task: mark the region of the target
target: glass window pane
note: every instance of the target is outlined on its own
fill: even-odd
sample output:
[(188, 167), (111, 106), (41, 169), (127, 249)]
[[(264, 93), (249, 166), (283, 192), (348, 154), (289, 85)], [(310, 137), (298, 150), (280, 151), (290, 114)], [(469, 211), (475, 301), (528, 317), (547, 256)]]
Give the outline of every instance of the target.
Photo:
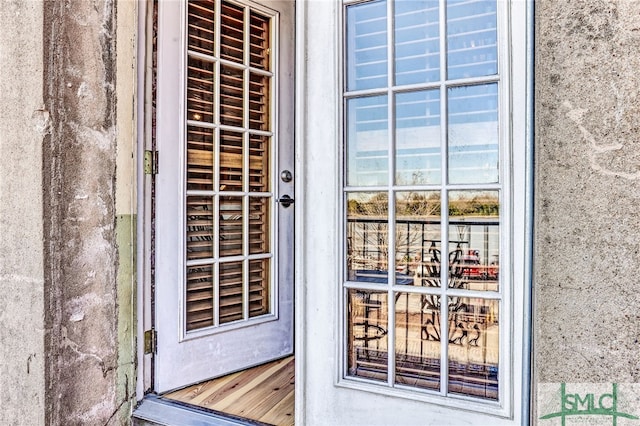
[(388, 184), (388, 105), (387, 96), (375, 96), (348, 100), (347, 106), (347, 122), (348, 130), (346, 147), (347, 151), (347, 186), (361, 186), (384, 185)]
[(270, 249), (270, 208), (271, 198), (263, 197), (253, 197), (248, 197), (249, 203), (249, 209), (248, 224), (249, 228), (248, 233), (249, 240), (248, 242), (250, 254), (261, 254), (268, 253)]
[(500, 208), (498, 191), (450, 191), (449, 196), (449, 242), (450, 246), (449, 261), (449, 286), (453, 288), (483, 291), (499, 291), (499, 265), (500, 233), (499, 216)]
[(221, 196), (219, 208), (220, 209), (219, 230), (219, 246), (220, 257), (243, 255), (243, 198), (232, 196)]
[(214, 182), (214, 131), (211, 129), (193, 126), (187, 126), (187, 162), (186, 166), (187, 190), (213, 190)]
[(414, 277), (410, 280), (411, 284), (433, 287), (440, 286), (440, 226), (441, 203), (439, 191), (413, 191), (396, 193), (396, 254), (396, 283), (401, 284), (405, 281), (402, 277)]
[(214, 249), (213, 243), (214, 237), (214, 206), (212, 197), (200, 196), (188, 196), (186, 203), (186, 256), (187, 260), (212, 258)]
[(448, 346), (449, 360), (449, 377), (448, 388), (451, 393), (498, 400), (499, 360), (499, 301), (474, 298), (453, 297), (448, 299), (449, 315), (449, 342)]
[(188, 49), (212, 56), (215, 56), (215, 36), (214, 32), (215, 26), (215, 15), (212, 7), (203, 7), (203, 5), (190, 1), (188, 4)]
[(219, 268), (219, 295), (218, 299), (219, 313), (219, 319), (220, 325), (234, 321), (241, 320), (244, 318), (243, 309), (243, 283), (244, 279), (243, 268), (243, 262), (230, 262), (228, 263), (220, 263)]
[(346, 48), (347, 74), (347, 90), (359, 90), (386, 87), (387, 80), (387, 1), (375, 1), (372, 2), (349, 6), (346, 10), (347, 29)]
[(395, 116), (396, 158), (396, 185), (437, 184), (441, 182), (440, 115), (440, 90), (435, 90), (398, 93), (395, 98), (396, 104)]
[(221, 9), (221, 20), (220, 25), (221, 29), (220, 40), (220, 50), (221, 58), (239, 63), (243, 63), (244, 49), (244, 8), (227, 2), (222, 2)]
[(453, 79), (493, 75), (497, 73), (497, 0), (447, 0), (447, 54), (448, 78)]
[(214, 63), (196, 58), (188, 57), (187, 82), (187, 119), (197, 121), (212, 123), (214, 120)]
[(220, 106), (220, 124), (238, 127), (243, 127), (244, 115), (244, 94), (243, 90), (244, 84), (244, 75), (243, 70), (227, 66), (220, 65), (220, 94), (219, 98)]
[(269, 59), (271, 47), (270, 42), (271, 38), (270, 29), (270, 19), (259, 14), (251, 10), (250, 15), (250, 55), (250, 66), (262, 69), (270, 69), (270, 63)]
[(249, 317), (254, 317), (270, 313), (270, 300), (269, 295), (270, 283), (270, 259), (249, 260)]
[(213, 296), (214, 282), (213, 269), (212, 265), (201, 265), (203, 266), (186, 267), (186, 329), (189, 331), (214, 325), (214, 294)]
[(269, 192), (270, 188), (270, 162), (271, 138), (267, 136), (249, 134), (249, 168), (248, 172), (249, 187), (249, 191), (254, 192)]
[(440, 359), (441, 355), (440, 332), (440, 297), (433, 295), (424, 295), (404, 293), (396, 293), (396, 324), (395, 328), (396, 372), (396, 383), (416, 387), (436, 390), (440, 390)]
[(396, 0), (394, 8), (395, 27), (394, 31), (395, 41), (395, 81), (396, 85), (424, 83), (440, 80), (440, 72), (439, 57), (440, 53), (439, 32), (439, 0), (426, 0), (420, 1), (408, 0), (402, 1)]
[(448, 90), (448, 148), (449, 182), (453, 184), (476, 183), (497, 183), (499, 179), (498, 88), (497, 83), (480, 85), (457, 87)]
[(388, 345), (387, 340), (388, 324), (387, 320), (388, 314), (387, 293), (350, 289), (348, 293), (347, 344), (348, 348), (347, 363), (348, 368), (347, 375), (382, 381), (387, 381), (388, 371), (387, 361), (388, 355)]
[(379, 283), (387, 283), (388, 269), (388, 194), (384, 192), (361, 192), (347, 194), (347, 280), (352, 281), (359, 281)]
[(249, 82), (249, 128), (254, 129), (268, 131), (270, 130), (270, 116), (269, 107), (270, 101), (269, 97), (270, 79), (269, 77), (260, 75), (255, 73), (250, 73)]
[(220, 151), (219, 183), (220, 187), (220, 191), (243, 191), (243, 171), (244, 167), (243, 148), (243, 137), (242, 133), (226, 131), (220, 131), (219, 147)]

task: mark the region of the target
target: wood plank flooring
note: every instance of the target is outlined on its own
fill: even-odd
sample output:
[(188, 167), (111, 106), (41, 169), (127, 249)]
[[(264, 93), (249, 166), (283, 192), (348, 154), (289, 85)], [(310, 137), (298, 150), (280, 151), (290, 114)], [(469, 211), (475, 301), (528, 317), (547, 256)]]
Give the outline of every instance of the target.
[(278, 426), (294, 426), (294, 356), (286, 358), (196, 385), (165, 395), (164, 397), (224, 413)]

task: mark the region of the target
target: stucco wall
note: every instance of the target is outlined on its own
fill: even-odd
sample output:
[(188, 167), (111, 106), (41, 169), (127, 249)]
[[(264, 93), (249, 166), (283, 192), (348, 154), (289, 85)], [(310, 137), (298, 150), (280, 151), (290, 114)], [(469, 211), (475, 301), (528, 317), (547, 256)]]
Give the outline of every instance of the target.
[(45, 423), (50, 424), (89, 424), (114, 425), (126, 423), (135, 399), (133, 391), (135, 384), (133, 298), (135, 216), (133, 210), (134, 116), (135, 58), (133, 54), (136, 16), (134, 2), (109, 0), (96, 1), (39, 2), (44, 11), (44, 101), (52, 123), (44, 145), (44, 231), (46, 247), (45, 266), (45, 335), (46, 368)]
[(534, 381), (537, 385), (544, 383), (640, 382), (640, 238), (640, 106), (638, 74), (640, 67), (640, 3), (632, 0), (609, 1), (599, 0), (566, 1), (540, 0), (536, 2), (535, 142), (535, 172)]
[(43, 109), (42, 82), (43, 65), (42, 28), (42, 6), (35, 2), (3, 1), (0, 7), (0, 61), (2, 65), (0, 72), (0, 285), (0, 425), (15, 424), (36, 425), (44, 423), (44, 391), (43, 304), (42, 143), (47, 124), (47, 114)]

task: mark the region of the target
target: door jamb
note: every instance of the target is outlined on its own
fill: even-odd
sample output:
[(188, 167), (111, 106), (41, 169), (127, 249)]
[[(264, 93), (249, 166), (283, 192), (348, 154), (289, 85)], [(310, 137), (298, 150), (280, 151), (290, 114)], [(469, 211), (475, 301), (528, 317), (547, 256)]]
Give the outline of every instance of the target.
[(136, 230), (136, 308), (135, 323), (137, 340), (136, 347), (137, 372), (136, 377), (136, 400), (140, 402), (152, 387), (153, 354), (145, 354), (144, 341), (144, 332), (152, 327), (152, 317), (150, 260), (152, 255), (151, 246), (151, 222), (150, 181), (144, 173), (144, 151), (151, 148), (151, 133), (149, 129), (151, 125), (151, 84), (150, 75), (152, 71), (150, 66), (152, 43), (153, 38), (149, 33), (153, 31), (152, 18), (153, 8), (149, 7), (148, 0), (138, 0), (137, 63), (137, 92), (134, 97), (136, 104), (137, 147), (136, 152), (137, 207)]

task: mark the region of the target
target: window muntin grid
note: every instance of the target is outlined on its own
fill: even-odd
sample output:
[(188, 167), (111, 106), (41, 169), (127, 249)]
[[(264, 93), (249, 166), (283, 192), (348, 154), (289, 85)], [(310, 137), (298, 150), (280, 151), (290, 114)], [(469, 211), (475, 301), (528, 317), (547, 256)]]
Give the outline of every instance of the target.
[(235, 1), (188, 1), (187, 43), (186, 102), (185, 225), (186, 252), (184, 326), (186, 332), (213, 331), (224, 325), (239, 325), (252, 319), (276, 312), (273, 285), (274, 264), (273, 241), (275, 226), (273, 219), (273, 180), (271, 172), (274, 155), (274, 139), (271, 95), (274, 85), (272, 41), (275, 36), (272, 15)]
[[(497, 1), (422, 1), (380, 0), (345, 4), (345, 184), (344, 188), (346, 256), (344, 283), (346, 325), (345, 378), (369, 381), (388, 387), (409, 388), (445, 396), (460, 395), (487, 401), (497, 401), (503, 393), (504, 343), (500, 339), (505, 300), (500, 284), (499, 262), (502, 249), (501, 214), (504, 181), (501, 176), (504, 140), (500, 141), (501, 77), (498, 73)], [(409, 199), (413, 199), (414, 213), (407, 213)], [(353, 312), (366, 313), (355, 318)]]

